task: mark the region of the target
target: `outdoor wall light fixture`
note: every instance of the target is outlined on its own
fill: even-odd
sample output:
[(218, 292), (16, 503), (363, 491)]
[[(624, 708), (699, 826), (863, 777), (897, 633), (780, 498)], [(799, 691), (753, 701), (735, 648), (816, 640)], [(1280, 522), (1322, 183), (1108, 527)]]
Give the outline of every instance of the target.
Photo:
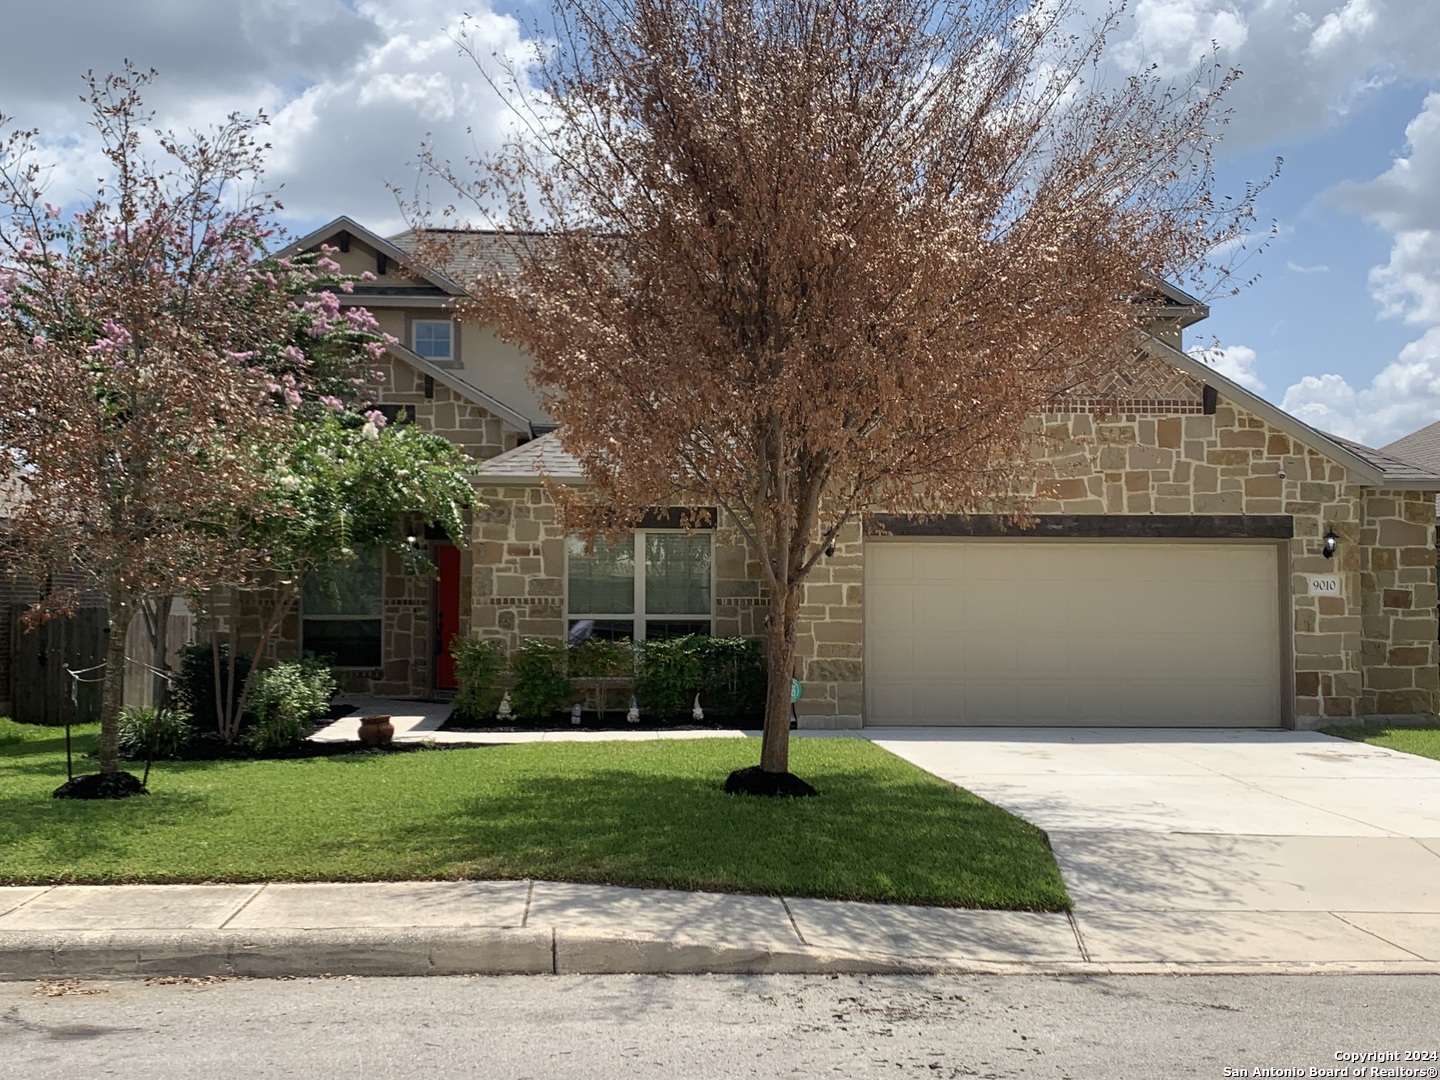
[(1331, 528), (1323, 537), (1323, 546), (1322, 553), (1324, 557), (1328, 559), (1334, 556), (1337, 546), (1339, 538)]

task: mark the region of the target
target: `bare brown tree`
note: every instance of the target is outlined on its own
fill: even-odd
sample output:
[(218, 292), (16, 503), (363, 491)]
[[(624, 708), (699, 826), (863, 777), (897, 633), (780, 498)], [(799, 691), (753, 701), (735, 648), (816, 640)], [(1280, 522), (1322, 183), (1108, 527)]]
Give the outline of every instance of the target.
[(765, 622), (769, 681), (761, 768), (787, 772), (789, 695), (802, 583), (844, 527), (871, 508), (918, 515), (986, 510), (1023, 516), (1033, 445), (1025, 423), (1059, 393), (1130, 360), (1150, 276), (1225, 276), (1210, 254), (1251, 220), (1254, 190), (1233, 203), (1215, 200), (1210, 155), (1223, 119), (1219, 104), (1235, 73), (1204, 67), (1184, 87), (1165, 86), (1149, 72), (1104, 85), (1104, 40), (1117, 15), (1085, 28), (1072, 0), (607, 0), (556, 0), (553, 46), (491, 81), (519, 103), (517, 134), (501, 152), (458, 168), (432, 158), (428, 163), (460, 196), (442, 218), (502, 227), (519, 268), (483, 274), (466, 313), (534, 354), (534, 380), (594, 484), (587, 497), (563, 494), (571, 524), (591, 530), (629, 525), (645, 507), (679, 502), (720, 506), (759, 554), (770, 601)]

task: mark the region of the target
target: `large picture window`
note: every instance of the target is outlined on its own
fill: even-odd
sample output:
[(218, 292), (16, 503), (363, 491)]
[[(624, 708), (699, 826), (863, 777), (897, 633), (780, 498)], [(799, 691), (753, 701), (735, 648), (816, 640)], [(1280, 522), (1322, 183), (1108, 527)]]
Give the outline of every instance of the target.
[(383, 553), (377, 550), (360, 556), (355, 562), (325, 578), (313, 576), (306, 581), (302, 596), (302, 651), (327, 660), (335, 666), (350, 668), (378, 668), (382, 662)]
[(686, 533), (672, 530), (641, 530), (615, 544), (599, 540), (587, 555), (585, 541), (575, 536), (567, 539), (567, 613), (572, 634), (582, 622), (594, 637), (638, 640), (712, 633), (713, 622), (712, 535), (705, 532)]

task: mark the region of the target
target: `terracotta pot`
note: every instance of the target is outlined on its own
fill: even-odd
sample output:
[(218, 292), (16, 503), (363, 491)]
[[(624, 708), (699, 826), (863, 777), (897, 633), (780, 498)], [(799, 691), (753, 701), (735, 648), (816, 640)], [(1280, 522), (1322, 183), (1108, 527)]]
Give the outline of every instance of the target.
[(359, 741), (365, 746), (371, 748), (391, 743), (394, 735), (394, 728), (389, 715), (361, 716), (358, 735)]

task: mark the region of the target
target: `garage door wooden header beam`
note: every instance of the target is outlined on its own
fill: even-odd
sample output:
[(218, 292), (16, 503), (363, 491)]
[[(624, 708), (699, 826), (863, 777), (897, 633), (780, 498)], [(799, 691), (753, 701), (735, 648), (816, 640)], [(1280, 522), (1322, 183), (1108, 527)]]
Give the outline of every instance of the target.
[(925, 537), (1003, 537), (1020, 540), (1028, 538), (1193, 539), (1292, 539), (1295, 533), (1292, 515), (1037, 515), (1033, 529), (1023, 529), (995, 515), (942, 515), (920, 520), (902, 515), (875, 514), (865, 517), (866, 536)]

